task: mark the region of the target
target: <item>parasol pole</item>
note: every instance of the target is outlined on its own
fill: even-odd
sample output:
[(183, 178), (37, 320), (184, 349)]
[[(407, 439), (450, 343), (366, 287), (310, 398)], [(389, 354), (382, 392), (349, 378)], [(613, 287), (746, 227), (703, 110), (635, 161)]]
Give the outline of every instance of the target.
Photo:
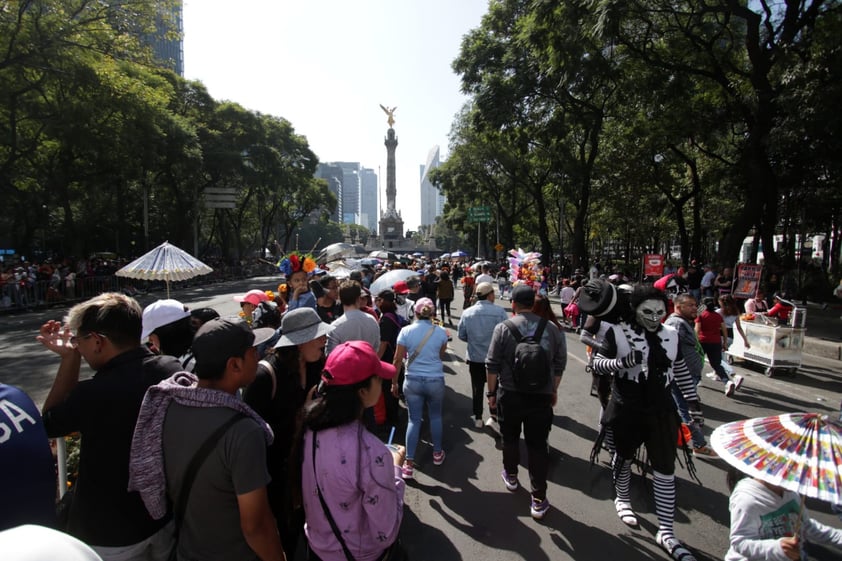
[(799, 513), (794, 529), (794, 537), (798, 538), (800, 548), (800, 537), (802, 522), (803, 522), (805, 503), (806, 499), (806, 495), (802, 494), (800, 496), (800, 506)]
[(170, 278), (170, 273), (168, 270), (165, 274), (165, 279), (167, 294), (167, 299), (171, 298), (170, 297), (170, 288), (169, 284)]
[(322, 239), (322, 237), (319, 237), (312, 248), (311, 249), (309, 253), (312, 254), (315, 250), (317, 246), (318, 246)]

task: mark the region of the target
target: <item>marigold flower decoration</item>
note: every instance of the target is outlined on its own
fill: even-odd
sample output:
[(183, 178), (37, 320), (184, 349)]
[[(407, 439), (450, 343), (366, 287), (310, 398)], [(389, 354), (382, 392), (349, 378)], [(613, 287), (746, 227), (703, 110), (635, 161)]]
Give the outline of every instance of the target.
[(267, 297), (269, 302), (273, 302), (275, 299), (275, 295), (273, 291), (271, 290), (266, 290), (265, 293)]
[(541, 254), (537, 252), (525, 252), (520, 248), (510, 250), (508, 260), (510, 265), (509, 270), (510, 279), (513, 285), (525, 284), (529, 286), (533, 286), (540, 285), (543, 279), (543, 272), (540, 263)]
[(297, 252), (292, 252), (282, 259), (278, 264), (278, 269), (287, 276), (302, 270), (309, 275), (316, 269), (317, 265), (315, 259), (310, 254), (301, 254)]

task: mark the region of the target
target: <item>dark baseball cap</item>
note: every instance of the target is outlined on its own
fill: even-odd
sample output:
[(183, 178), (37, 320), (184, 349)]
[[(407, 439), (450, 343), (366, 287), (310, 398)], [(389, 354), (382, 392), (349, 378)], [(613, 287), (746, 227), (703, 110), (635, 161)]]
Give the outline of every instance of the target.
[(200, 379), (218, 379), (224, 372), (228, 359), (234, 357), (242, 357), (249, 348), (257, 346), (271, 338), (276, 330), (269, 328), (260, 328), (252, 330), (245, 321), (218, 318), (207, 322), (201, 326), (194, 337), (191, 349), (196, 360), (195, 373)]
[(529, 307), (533, 306), (535, 298), (535, 292), (532, 287), (522, 284), (514, 287), (511, 296), (512, 301), (520, 305)]

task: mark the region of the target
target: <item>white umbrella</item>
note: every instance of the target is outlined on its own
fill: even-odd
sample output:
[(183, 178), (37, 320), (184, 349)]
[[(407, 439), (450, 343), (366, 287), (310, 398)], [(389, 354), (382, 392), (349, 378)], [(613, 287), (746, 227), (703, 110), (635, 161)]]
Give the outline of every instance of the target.
[(135, 279), (151, 281), (159, 280), (166, 282), (167, 292), (167, 298), (169, 298), (169, 281), (180, 281), (211, 273), (213, 269), (183, 250), (165, 241), (164, 243), (114, 273), (118, 276)]
[(417, 277), (418, 273), (415, 271), (407, 269), (396, 269), (385, 273), (379, 277), (371, 284), (370, 289), (371, 294), (375, 296), (385, 289), (391, 289), (394, 284), (400, 281), (405, 280), (411, 277)]
[(346, 243), (335, 243), (327, 246), (321, 250), (316, 260), (319, 263), (327, 263), (349, 257), (353, 257), (356, 255), (357, 251), (355, 247)]

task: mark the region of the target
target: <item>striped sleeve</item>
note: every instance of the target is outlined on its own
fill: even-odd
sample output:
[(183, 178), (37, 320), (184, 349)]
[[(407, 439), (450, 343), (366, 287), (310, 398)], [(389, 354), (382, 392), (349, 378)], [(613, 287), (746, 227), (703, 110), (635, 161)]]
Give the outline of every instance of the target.
[(698, 401), (698, 395), (696, 385), (683, 358), (680, 354), (673, 363), (673, 376), (677, 385), (685, 400), (690, 401)]

